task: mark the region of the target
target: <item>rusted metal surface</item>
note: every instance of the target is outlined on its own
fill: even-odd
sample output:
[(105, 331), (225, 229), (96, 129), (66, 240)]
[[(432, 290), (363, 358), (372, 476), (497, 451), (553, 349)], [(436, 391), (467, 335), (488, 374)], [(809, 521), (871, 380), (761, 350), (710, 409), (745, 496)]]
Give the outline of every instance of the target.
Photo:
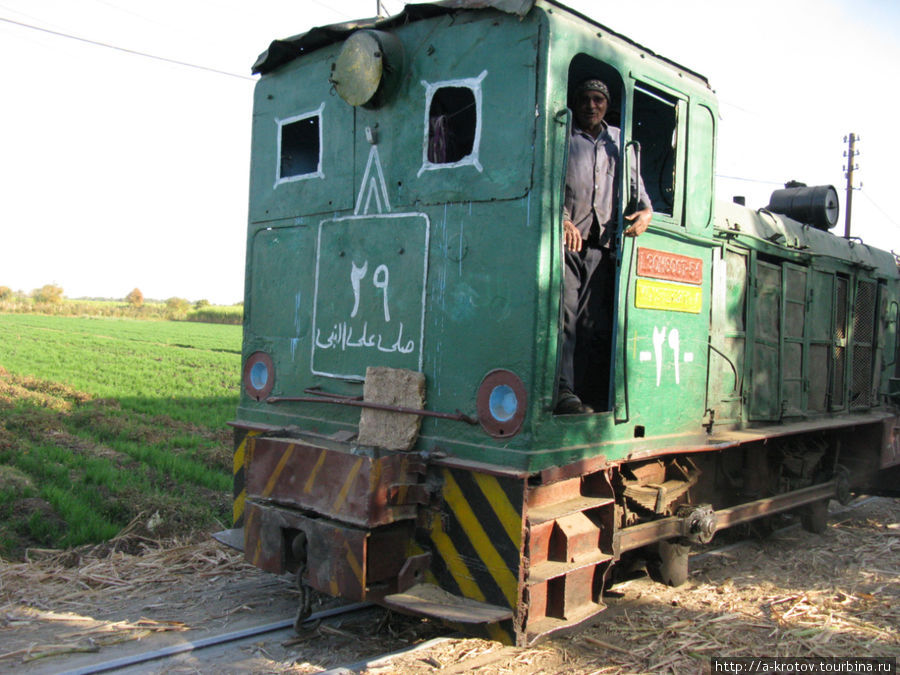
[(835, 496), (837, 491), (837, 485), (835, 481), (830, 481), (826, 483), (794, 491), (786, 494), (764, 499), (733, 507), (716, 511), (718, 528), (723, 529), (764, 516), (788, 510), (815, 501)]
[(382, 404), (366, 401), (358, 400), (354, 397), (341, 397), (330, 395), (319, 394), (315, 396), (295, 397), (270, 397), (266, 399), (266, 403), (273, 404), (284, 402), (296, 402), (325, 403), (371, 409), (445, 419), (464, 422), (471, 425), (477, 425), (478, 421), (458, 411), (454, 414)]
[(371, 527), (416, 517), (416, 506), (423, 498), (418, 489), (392, 490), (392, 486), (415, 486), (425, 467), (417, 457), (404, 453), (385, 453), (378, 457), (352, 452), (352, 445), (342, 450), (292, 439), (255, 437), (248, 441), (249, 457), (246, 488), (248, 500), (267, 501), (310, 511), (351, 524)]
[(443, 456), (442, 454), (438, 454), (429, 458), (429, 462), (436, 466), (452, 469), (456, 469), (494, 476), (500, 478), (516, 480), (525, 480), (531, 475), (528, 471), (495, 465), (482, 462)]
[(712, 449), (721, 449), (754, 441), (796, 435), (810, 432), (827, 431), (846, 427), (859, 426), (883, 422), (888, 419), (895, 419), (896, 416), (888, 412), (872, 411), (864, 413), (845, 414), (827, 418), (818, 418), (783, 424), (771, 425), (755, 425), (739, 430), (717, 430), (708, 438)]
[(406, 560), (404, 553), (412, 535), (412, 523), (402, 523), (370, 530), (346, 526), (329, 520), (308, 517), (296, 511), (250, 501), (247, 505), (247, 519), (245, 527), (245, 558), (260, 569), (277, 574), (295, 570), (302, 565), (291, 557), (292, 537), (302, 532), (306, 537), (306, 561), (304, 582), (320, 592), (353, 600), (377, 600), (389, 593), (398, 591), (398, 576)]
[(528, 534), (524, 556), (527, 562), (523, 596), (528, 608), (520, 643), (529, 643), (543, 635), (576, 623), (603, 610), (601, 592), (605, 577), (613, 562), (612, 540), (615, 516), (615, 504), (608, 471), (602, 470), (580, 475), (566, 467), (546, 473), (548, 477), (572, 476), (545, 484), (529, 486), (526, 495), (526, 513)]
[[(630, 470), (634, 477), (633, 479), (623, 476), (624, 496), (642, 508), (660, 514), (673, 513), (675, 504), (681, 499), (685, 497), (688, 492), (699, 480), (701, 472), (689, 457), (672, 459), (667, 462), (658, 461)], [(683, 462), (684, 466), (678, 462)]]
[[(805, 504), (835, 496), (836, 492), (836, 481), (830, 481), (822, 484), (724, 509), (715, 510), (716, 529), (720, 530), (761, 517), (792, 509)], [(686, 537), (685, 527), (689, 527), (689, 520), (677, 517), (671, 517), (625, 528), (614, 534), (614, 547), (617, 555), (629, 550), (636, 549), (666, 539)]]
[(646, 277), (688, 283), (698, 285), (703, 282), (703, 259), (641, 247), (638, 248), (637, 275), (641, 277)]
[(509, 608), (492, 605), (451, 594), (432, 584), (419, 584), (403, 592), (384, 597), (384, 605), (402, 611), (456, 623), (471, 624), (486, 624), (495, 623), (512, 618), (514, 612)]
[(547, 484), (566, 479), (594, 473), (606, 468), (608, 465), (605, 454), (583, 459), (561, 467), (552, 467), (542, 470), (540, 474), (541, 484)]
[(827, 418), (819, 418), (781, 424), (763, 425), (754, 425), (741, 429), (717, 429), (710, 435), (706, 436), (706, 441), (698, 443), (691, 442), (688, 435), (669, 437), (670, 442), (669, 447), (650, 447), (633, 451), (625, 458), (630, 461), (646, 458), (687, 454), (699, 452), (717, 452), (752, 442), (822, 431), (830, 431), (844, 428), (883, 423), (887, 420), (897, 419), (893, 412), (871, 411), (870, 412), (845, 414)]

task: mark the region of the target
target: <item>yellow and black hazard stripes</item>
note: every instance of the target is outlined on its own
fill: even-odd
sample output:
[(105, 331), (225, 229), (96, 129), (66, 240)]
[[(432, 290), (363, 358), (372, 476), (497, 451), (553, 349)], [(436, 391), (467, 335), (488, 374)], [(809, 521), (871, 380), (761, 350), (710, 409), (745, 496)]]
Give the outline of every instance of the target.
[(442, 503), (440, 512), (435, 516), (431, 533), (433, 548), (433, 570), (441, 586), (451, 593), (515, 610), (519, 599), (519, 575), (522, 541), (522, 521), (523, 485), (521, 481), (480, 474), (460, 469), (443, 469)]
[(333, 512), (340, 512), (355, 481), (363, 464), (363, 458), (358, 458), (350, 468), (333, 504), (332, 509)]
[(271, 496), (281, 476), (289, 462), (295, 450), (295, 444), (291, 443), (284, 450), (277, 464), (268, 477), (261, 494), (262, 498), (267, 498)]
[(236, 427), (234, 428), (233, 479), (233, 528), (243, 527), (246, 496), (246, 483), (247, 445), (249, 440), (262, 432)]
[(328, 453), (323, 449), (318, 453), (316, 461), (312, 469), (309, 473), (303, 487), (303, 493), (309, 495), (315, 487), (318, 476), (324, 465)]

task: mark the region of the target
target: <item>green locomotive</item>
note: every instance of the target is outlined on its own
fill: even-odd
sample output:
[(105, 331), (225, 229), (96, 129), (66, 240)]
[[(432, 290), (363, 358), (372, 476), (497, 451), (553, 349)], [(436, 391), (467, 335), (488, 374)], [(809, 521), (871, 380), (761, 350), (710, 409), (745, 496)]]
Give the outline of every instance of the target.
[[(871, 484), (900, 462), (900, 434), (896, 429), (898, 271), (893, 255), (828, 233), (836, 202), (833, 189), (793, 187), (763, 210), (713, 202), (717, 103), (706, 79), (552, 0), (451, 0), (407, 6), (399, 16), (319, 28), (272, 44), (257, 62), (246, 274), (242, 395), (235, 423), (234, 531), (249, 561), (273, 573), (294, 572), (303, 587), (442, 619), (499, 640), (522, 644), (598, 613), (614, 563), (633, 551), (653, 549), (664, 581), (684, 580), (690, 543), (708, 541), (716, 530), (777, 512), (800, 508), (807, 527), (823, 528), (827, 500)], [(604, 365), (586, 393), (596, 412), (578, 415), (554, 415), (559, 375), (563, 265), (562, 214), (574, 86), (588, 76), (602, 78), (610, 90), (608, 118), (622, 130), (617, 263), (610, 349), (595, 356)], [(653, 206), (652, 225), (641, 237), (621, 237), (623, 214), (634, 199), (638, 172)]]

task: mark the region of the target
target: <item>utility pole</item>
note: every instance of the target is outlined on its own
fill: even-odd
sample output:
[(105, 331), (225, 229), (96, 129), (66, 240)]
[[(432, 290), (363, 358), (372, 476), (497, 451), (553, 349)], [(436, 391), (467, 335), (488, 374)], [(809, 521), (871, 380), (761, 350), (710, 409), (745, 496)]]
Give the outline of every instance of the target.
[(855, 188), (853, 184), (853, 171), (859, 168), (853, 159), (860, 153), (855, 148), (856, 142), (860, 140), (853, 132), (844, 137), (844, 143), (849, 142), (849, 149), (844, 151), (844, 157), (847, 157), (847, 164), (845, 172), (846, 184), (846, 193), (845, 228), (844, 237), (850, 239), (851, 225), (852, 193)]

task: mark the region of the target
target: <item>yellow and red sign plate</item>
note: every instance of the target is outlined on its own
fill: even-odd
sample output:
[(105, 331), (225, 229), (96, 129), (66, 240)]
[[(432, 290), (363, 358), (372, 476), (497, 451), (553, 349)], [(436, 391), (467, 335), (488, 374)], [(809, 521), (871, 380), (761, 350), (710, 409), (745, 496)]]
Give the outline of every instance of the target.
[(635, 307), (640, 308), (675, 311), (691, 313), (701, 313), (703, 297), (702, 293), (703, 263), (702, 259), (646, 248), (638, 248), (637, 276), (641, 278), (636, 279)]

